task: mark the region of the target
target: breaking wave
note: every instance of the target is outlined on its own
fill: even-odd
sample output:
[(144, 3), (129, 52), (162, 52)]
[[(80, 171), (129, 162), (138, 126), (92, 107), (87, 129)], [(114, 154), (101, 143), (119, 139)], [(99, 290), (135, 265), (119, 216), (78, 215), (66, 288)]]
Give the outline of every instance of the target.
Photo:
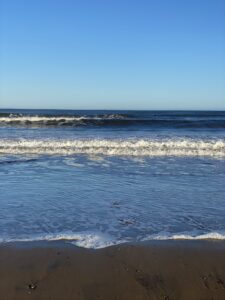
[(145, 116), (131, 113), (127, 114), (124, 113), (87, 115), (38, 115), (18, 114), (0, 113), (0, 126), (11, 126), (34, 127), (54, 127), (67, 126), (65, 127), (94, 126), (102, 127), (109, 126), (136, 126), (161, 127), (172, 128), (170, 127), (179, 128), (216, 128), (220, 129), (225, 128), (225, 121), (224, 116), (214, 118), (210, 117), (204, 119), (201, 116), (188, 118), (187, 116), (177, 115), (149, 115)]
[(58, 155), (86, 154), (89, 155), (128, 156), (187, 156), (192, 156), (225, 157), (225, 140), (221, 139), (216, 140), (184, 139), (138, 139), (85, 139), (68, 140), (50, 139), (0, 139), (0, 154), (11, 154), (18, 155), (16, 154)]
[(28, 242), (49, 241), (63, 241), (68, 242), (76, 246), (84, 248), (95, 249), (99, 249), (119, 244), (126, 242), (125, 240), (116, 240), (106, 234), (104, 234), (96, 232), (84, 232), (72, 233), (68, 233), (56, 234), (52, 234), (36, 236), (24, 238), (16, 238), (0, 239), (0, 243), (24, 242)]
[(144, 238), (138, 240), (126, 239), (117, 239), (111, 236), (97, 232), (79, 232), (77, 233), (70, 233), (52, 234), (36, 236), (24, 238), (16, 238), (0, 239), (0, 243), (24, 242), (55, 241), (60, 241), (69, 242), (69, 243), (82, 248), (94, 249), (98, 249), (105, 248), (110, 246), (122, 244), (127, 243), (131, 243), (159, 240), (159, 241), (166, 240), (225, 240), (225, 232), (211, 232), (198, 235), (191, 233), (185, 233), (170, 235), (172, 234), (152, 235), (148, 236)]
[(145, 240), (225, 240), (225, 232), (211, 232), (199, 234), (197, 234), (190, 232), (191, 233), (186, 232), (188, 233), (167, 234), (163, 234), (151, 235), (143, 239), (143, 240), (147, 241)]
[(99, 125), (112, 125), (115, 121), (115, 124), (119, 124), (123, 120), (129, 120), (125, 114), (103, 114), (91, 116), (85, 115), (77, 115), (73, 116), (67, 115), (34, 115), (12, 114), (0, 114), (0, 125), (35, 126), (39, 127), (44, 126), (72, 126)]

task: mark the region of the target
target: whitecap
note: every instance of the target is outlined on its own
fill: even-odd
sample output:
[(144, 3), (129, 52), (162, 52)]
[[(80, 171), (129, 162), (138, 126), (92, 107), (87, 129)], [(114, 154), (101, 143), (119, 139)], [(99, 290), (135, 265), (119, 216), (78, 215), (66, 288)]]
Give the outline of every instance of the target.
[(41, 155), (45, 154), (50, 155), (62, 155), (83, 154), (95, 156), (95, 155), (118, 156), (148, 157), (157, 156), (173, 156), (194, 157), (199, 156), (218, 157), (225, 157), (225, 140), (200, 140), (187, 138), (185, 139), (72, 139), (74, 140), (59, 139), (0, 139), (0, 154), (36, 154)]

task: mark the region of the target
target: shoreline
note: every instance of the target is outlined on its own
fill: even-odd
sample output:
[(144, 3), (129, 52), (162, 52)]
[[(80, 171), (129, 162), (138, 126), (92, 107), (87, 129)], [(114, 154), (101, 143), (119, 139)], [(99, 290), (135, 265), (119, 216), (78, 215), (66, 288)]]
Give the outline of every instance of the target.
[(53, 299), (69, 299), (106, 300), (117, 299), (121, 300), (146, 299), (182, 300), (201, 299), (225, 299), (225, 242), (216, 240), (205, 241), (158, 241), (157, 240), (139, 243), (127, 243), (95, 250), (82, 248), (63, 242), (31, 242), (9, 243), (0, 245), (0, 300)]

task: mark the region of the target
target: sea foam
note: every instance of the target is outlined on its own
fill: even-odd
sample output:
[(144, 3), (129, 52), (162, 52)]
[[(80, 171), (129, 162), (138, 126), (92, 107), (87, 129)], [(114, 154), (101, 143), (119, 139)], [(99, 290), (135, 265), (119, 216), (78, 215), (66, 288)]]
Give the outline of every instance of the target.
[(40, 155), (44, 154), (49, 155), (68, 155), (77, 154), (98, 155), (121, 156), (202, 156), (210, 156), (225, 157), (225, 140), (221, 139), (213, 140), (206, 140), (186, 138), (187, 139), (73, 139), (73, 140), (57, 139), (0, 139), (0, 154), (35, 154)]
[(42, 235), (18, 238), (8, 238), (6, 239), (0, 238), (0, 243), (24, 242), (28, 242), (49, 241), (60, 241), (69, 242), (69, 243), (82, 248), (95, 249), (99, 249), (119, 244), (126, 242), (126, 240), (117, 239), (117, 240), (110, 236), (109, 235), (97, 232), (81, 232), (76, 233), (68, 232), (70, 233), (52, 234)]
[(225, 240), (225, 232), (211, 232), (200, 234), (199, 235), (192, 232), (188, 233), (166, 234), (156, 234), (147, 236), (143, 238), (137, 240), (125, 239), (119, 239), (102, 233), (96, 232), (81, 232), (75, 233), (69, 232), (71, 233), (52, 234), (20, 238), (16, 238), (0, 239), (0, 243), (25, 242), (51, 241), (63, 241), (82, 248), (93, 249), (100, 249), (105, 248), (110, 246), (133, 242), (155, 241), (172, 240)]
[(143, 241), (152, 240), (225, 240), (225, 232), (221, 232), (217, 231), (219, 232), (213, 232), (203, 233), (199, 234), (195, 232), (188, 232), (172, 234), (168, 233), (162, 233), (158, 234), (150, 235), (144, 238)]

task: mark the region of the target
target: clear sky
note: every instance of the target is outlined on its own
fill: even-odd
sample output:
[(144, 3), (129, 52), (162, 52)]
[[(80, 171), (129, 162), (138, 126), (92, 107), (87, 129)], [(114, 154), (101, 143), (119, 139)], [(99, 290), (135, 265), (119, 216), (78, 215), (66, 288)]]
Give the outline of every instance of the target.
[(46, 108), (87, 109), (225, 109), (225, 0), (0, 0), (0, 108)]

